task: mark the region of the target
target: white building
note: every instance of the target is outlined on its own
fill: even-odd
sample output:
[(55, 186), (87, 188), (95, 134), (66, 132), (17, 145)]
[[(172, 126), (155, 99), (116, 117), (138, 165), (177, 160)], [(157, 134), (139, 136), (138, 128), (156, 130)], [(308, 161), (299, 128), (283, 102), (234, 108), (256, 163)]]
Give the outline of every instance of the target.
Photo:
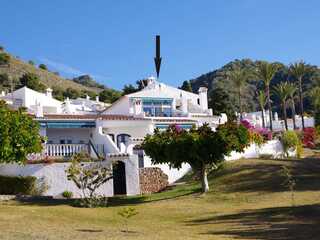
[[(242, 115), (243, 120), (246, 120), (251, 123), (254, 127), (258, 128), (262, 128), (263, 124), (261, 111), (256, 112), (244, 113)], [(273, 112), (272, 123), (274, 132), (275, 131), (284, 131), (285, 129), (285, 124), (283, 119), (280, 119), (277, 112)], [(314, 118), (312, 117), (306, 117), (305, 115), (304, 120), (305, 127), (314, 127)], [(265, 127), (268, 128), (270, 127), (270, 122), (269, 111), (267, 110), (268, 111), (264, 111), (264, 119)], [(295, 120), (296, 128), (301, 129), (302, 129), (302, 121), (300, 115), (295, 115)], [(288, 118), (287, 120), (288, 128), (289, 129), (293, 130), (294, 128), (293, 120), (292, 118)]]
[[(24, 87), (2, 98), (10, 103), (9, 99), (13, 99), (13, 106), (25, 106), (40, 124), (41, 128), (41, 134), (48, 138), (42, 154), (30, 156), (31, 161), (47, 158), (60, 159), (65, 159), (65, 163), (55, 163), (50, 165), (38, 164), (31, 164), (24, 166), (7, 165), (0, 167), (0, 174), (23, 175), (33, 175), (46, 178), (50, 186), (46, 194), (55, 196), (60, 194), (65, 190), (70, 190), (76, 192), (75, 186), (66, 179), (64, 171), (68, 166), (68, 159), (74, 154), (81, 151), (88, 151), (92, 157), (103, 157), (106, 164), (120, 163), (117, 172), (114, 172), (114, 178), (101, 189), (102, 193), (107, 195), (122, 194), (134, 195), (140, 193), (139, 180), (139, 168), (152, 167), (150, 159), (144, 155), (142, 150), (135, 148), (143, 139), (146, 134), (152, 134), (155, 128), (165, 129), (172, 124), (178, 125), (187, 130), (194, 125), (199, 126), (208, 122), (212, 128), (227, 120), (225, 115), (221, 116), (212, 116), (212, 110), (208, 108), (207, 89), (202, 86), (197, 94), (187, 92), (158, 82), (154, 79), (150, 78), (147, 86), (141, 91), (124, 96), (107, 108), (97, 98), (94, 102), (88, 99), (65, 100), (61, 102), (52, 98), (51, 90), (47, 89), (45, 95)], [(170, 183), (175, 181), (181, 177), (191, 168), (186, 164), (179, 170), (170, 168), (166, 165), (158, 165), (168, 177)]]

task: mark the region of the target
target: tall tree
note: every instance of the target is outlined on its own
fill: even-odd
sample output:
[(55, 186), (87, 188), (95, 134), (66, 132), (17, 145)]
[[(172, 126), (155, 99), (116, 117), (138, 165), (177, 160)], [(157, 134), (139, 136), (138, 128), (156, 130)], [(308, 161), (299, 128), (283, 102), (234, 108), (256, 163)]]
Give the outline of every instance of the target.
[(294, 129), (297, 129), (295, 115), (296, 115), (295, 104), (295, 94), (297, 90), (297, 88), (295, 84), (293, 83), (288, 83), (287, 89), (288, 87), (290, 101), (291, 105), (292, 116), (293, 124)]
[(247, 129), (243, 126), (229, 121), (228, 123), (218, 126), (215, 132), (206, 124), (205, 124), (197, 129), (193, 128), (188, 131), (180, 128), (177, 126), (171, 126), (165, 131), (161, 131), (156, 128), (154, 135), (147, 135), (142, 143), (142, 147), (147, 155), (151, 157), (152, 162), (157, 164), (166, 163), (175, 168), (180, 168), (182, 163), (188, 163), (197, 172), (201, 172), (202, 191), (205, 192), (209, 191), (209, 187), (207, 177), (207, 173), (208, 169), (217, 168), (217, 165), (224, 160), (224, 157), (234, 151), (242, 152), (249, 142), (249, 134)]
[(133, 93), (138, 91), (140, 90), (131, 84), (126, 85), (128, 84), (124, 85), (122, 92), (122, 95), (125, 95)]
[(219, 87), (215, 87), (212, 91), (209, 92), (209, 109), (210, 107), (213, 111), (214, 116), (215, 115), (219, 115), (223, 113), (227, 114), (229, 120), (235, 119), (235, 112), (236, 110), (228, 94), (225, 89)]
[(9, 109), (4, 101), (0, 101), (0, 163), (17, 163), (22, 164), (26, 163), (27, 157), (28, 154), (40, 152), (42, 150), (41, 139), (39, 132), (39, 126), (38, 122), (34, 121), (28, 114), (21, 109), (17, 111)]
[(262, 127), (265, 128), (265, 118), (264, 114), (266, 102), (266, 96), (264, 91), (262, 90), (261, 89), (258, 93), (258, 100), (261, 112), (262, 122)]
[(192, 89), (190, 81), (186, 80), (185, 80), (182, 85), (180, 89), (190, 92), (192, 92)]
[(290, 88), (287, 82), (282, 82), (273, 87), (273, 91), (275, 95), (279, 98), (281, 102), (283, 115), (285, 124), (285, 129), (288, 130), (287, 117), (287, 112), (286, 114), (287, 108), (287, 100), (290, 93)]
[(265, 61), (260, 61), (255, 72), (256, 77), (264, 83), (265, 89), (266, 91), (268, 108), (269, 112), (270, 128), (271, 132), (273, 130), (272, 121), (272, 112), (270, 96), (270, 86), (271, 80), (272, 80), (279, 69), (279, 65), (274, 63), (269, 63)]
[(249, 79), (250, 75), (248, 71), (239, 67), (236, 67), (236, 68), (229, 72), (228, 75), (228, 79), (234, 83), (237, 89), (238, 95), (239, 110), (240, 114), (240, 119), (242, 119), (243, 110), (242, 97), (242, 92), (246, 84)]
[(302, 126), (303, 130), (305, 128), (304, 119), (304, 113), (303, 94), (303, 90), (302, 86), (304, 78), (305, 75), (310, 72), (310, 69), (304, 61), (298, 61), (300, 62), (296, 62), (290, 65), (289, 71), (291, 75), (295, 78), (296, 81), (298, 81), (299, 102), (300, 106), (300, 114), (302, 122)]
[(314, 114), (315, 124), (316, 126), (320, 125), (320, 87), (316, 87), (312, 89), (310, 93), (310, 96), (312, 100), (312, 104), (314, 108)]

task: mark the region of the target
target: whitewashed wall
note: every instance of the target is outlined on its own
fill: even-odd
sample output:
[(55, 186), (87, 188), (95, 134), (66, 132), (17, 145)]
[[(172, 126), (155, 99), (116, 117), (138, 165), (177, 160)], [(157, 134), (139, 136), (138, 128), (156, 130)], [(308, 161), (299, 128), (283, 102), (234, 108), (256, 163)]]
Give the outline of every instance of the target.
[(80, 143), (81, 140), (84, 143), (88, 143), (90, 138), (90, 134), (92, 131), (92, 129), (87, 128), (67, 129), (52, 129), (50, 128), (46, 130), (46, 134), (48, 138), (48, 141), (53, 141), (53, 143), (58, 144), (59, 144), (61, 139), (68, 139), (72, 140), (72, 143)]
[[(275, 158), (279, 158), (283, 156), (283, 150), (282, 143), (278, 140), (271, 140), (259, 147), (258, 145), (254, 144), (252, 144), (248, 147), (242, 153), (236, 152), (235, 151), (225, 158), (226, 161), (235, 160), (242, 158), (257, 158), (261, 156), (262, 155), (271, 155)], [(289, 155), (294, 157), (295, 153), (296, 152), (290, 152)]]
[[(29, 164), (24, 166), (13, 164), (0, 165), (0, 175), (13, 176), (34, 176), (40, 179), (44, 179), (49, 188), (44, 194), (48, 196), (61, 197), (62, 192), (66, 190), (74, 193), (74, 197), (81, 197), (81, 192), (76, 186), (73, 182), (68, 180), (66, 175), (65, 170), (69, 167), (70, 163), (54, 163), (52, 164)], [(135, 195), (140, 193), (138, 164), (137, 156), (130, 156), (130, 158), (125, 160), (126, 177), (127, 195)], [(113, 196), (113, 180), (111, 179), (97, 190), (97, 194), (102, 195), (109, 196)]]

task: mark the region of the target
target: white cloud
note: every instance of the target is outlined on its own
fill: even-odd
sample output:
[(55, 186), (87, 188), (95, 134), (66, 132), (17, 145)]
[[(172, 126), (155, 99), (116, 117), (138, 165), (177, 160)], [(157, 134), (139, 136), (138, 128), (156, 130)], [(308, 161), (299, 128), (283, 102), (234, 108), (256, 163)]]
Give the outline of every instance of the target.
[(70, 75), (76, 75), (74, 76), (82, 75), (86, 74), (86, 73), (80, 70), (62, 63), (50, 60), (51, 59), (41, 57), (39, 60), (40, 62), (45, 64), (57, 71)]
[(82, 75), (90, 75), (93, 79), (102, 81), (102, 82), (110, 78), (102, 75), (85, 72), (78, 69), (62, 63), (54, 61), (44, 57), (40, 57), (39, 60), (41, 63), (45, 64), (51, 68), (59, 72), (66, 74), (66, 75), (74, 77)]

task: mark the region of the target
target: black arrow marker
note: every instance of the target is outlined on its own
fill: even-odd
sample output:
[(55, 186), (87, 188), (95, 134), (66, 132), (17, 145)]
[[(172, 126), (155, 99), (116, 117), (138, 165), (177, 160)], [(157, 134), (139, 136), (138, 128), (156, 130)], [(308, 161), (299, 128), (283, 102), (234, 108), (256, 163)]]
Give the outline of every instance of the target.
[(159, 78), (159, 77), (161, 62), (162, 59), (160, 55), (160, 35), (156, 35), (156, 57), (154, 58), (157, 75), (157, 78)]

